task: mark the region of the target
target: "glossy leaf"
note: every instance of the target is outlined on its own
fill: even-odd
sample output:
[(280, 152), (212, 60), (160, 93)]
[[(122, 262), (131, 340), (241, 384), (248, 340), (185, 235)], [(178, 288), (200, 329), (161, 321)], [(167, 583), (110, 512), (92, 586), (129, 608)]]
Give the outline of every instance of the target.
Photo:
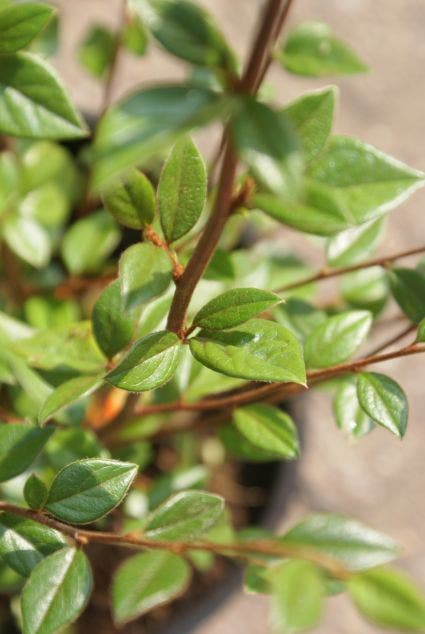
[(48, 264), (51, 254), (51, 244), (49, 236), (46, 230), (38, 223), (31, 218), (13, 214), (8, 217), (4, 223), (3, 232), (4, 238), (10, 249), (24, 261), (37, 268), (41, 268)]
[(202, 212), (206, 200), (207, 184), (206, 168), (202, 157), (190, 137), (184, 137), (177, 142), (167, 160), (161, 174), (158, 186), (158, 202), (161, 225), (167, 242), (171, 243), (188, 233), (196, 223)]
[(48, 428), (42, 429), (26, 423), (14, 423), (4, 424), (0, 423), (0, 482), (8, 480), (18, 475), (23, 472), (28, 468), (39, 453), (53, 432), (53, 428)]
[(140, 304), (144, 304), (165, 292), (172, 280), (172, 266), (169, 257), (161, 248), (149, 243), (136, 244), (128, 248), (121, 257), (119, 265), (119, 275), (122, 295), (125, 307), (130, 308)]
[(30, 508), (37, 510), (43, 507), (48, 495), (48, 490), (46, 486), (42, 480), (35, 474), (31, 474), (25, 483), (24, 490), (23, 492), (25, 500)]
[(333, 410), (337, 425), (342, 430), (356, 438), (360, 438), (370, 432), (374, 427), (374, 423), (362, 408), (359, 403), (355, 381), (351, 379), (340, 382), (337, 388), (333, 402)]
[(8, 513), (0, 513), (0, 556), (5, 563), (23, 577), (28, 577), (33, 569), (43, 558), (64, 547), (66, 543), (62, 535), (57, 531), (29, 519)]
[(53, 417), (65, 407), (70, 404), (79, 399), (89, 395), (101, 385), (102, 381), (99, 376), (81, 376), (69, 380), (58, 386), (48, 397), (41, 408), (38, 417), (39, 424), (43, 424), (48, 420)]
[(49, 513), (61, 520), (75, 524), (84, 524), (92, 522), (107, 514), (122, 501), (137, 473), (137, 465), (111, 460), (91, 458), (71, 463), (62, 469), (53, 480), (45, 507)]
[(329, 318), (310, 333), (305, 342), (304, 351), (307, 366), (322, 368), (341, 363), (353, 355), (366, 338), (372, 323), (372, 315), (367, 311), (358, 310), (342, 313)]
[(322, 513), (311, 515), (293, 528), (281, 538), (283, 543), (301, 548), (310, 547), (338, 560), (347, 568), (354, 571), (368, 569), (389, 562), (398, 555), (399, 548), (390, 538), (354, 520), (339, 515)]
[(194, 317), (193, 324), (199, 327), (212, 330), (220, 330), (234, 327), (241, 324), (282, 300), (274, 293), (253, 288), (240, 288), (227, 291), (207, 303)]
[(142, 229), (153, 221), (155, 210), (155, 194), (151, 183), (143, 173), (136, 169), (132, 169), (121, 182), (115, 184), (115, 186), (104, 195), (104, 202), (106, 207), (118, 222), (127, 227), (134, 229)]
[(287, 459), (296, 458), (299, 454), (299, 442), (296, 428), (291, 418), (275, 406), (259, 403), (238, 408), (234, 411), (233, 418), (234, 424), (240, 433), (253, 445), (266, 452), (270, 455), (274, 455), (276, 459)]
[(390, 431), (399, 437), (403, 437), (406, 430), (408, 415), (408, 405), (406, 396), (400, 386), (393, 380), (385, 375), (373, 372), (362, 372), (357, 378), (357, 393), (360, 405), (370, 418)]
[(12, 136), (49, 139), (65, 139), (80, 138), (87, 134), (81, 119), (70, 102), (54, 71), (41, 59), (26, 53), (17, 53), (0, 57), (0, 133)]
[(394, 268), (388, 274), (392, 293), (395, 299), (406, 316), (415, 323), (419, 323), (425, 316), (425, 275), (420, 271), (412, 269), (400, 268)]
[(199, 362), (211, 369), (223, 374), (252, 380), (267, 381), (291, 381), (304, 384), (306, 379), (301, 346), (298, 341), (292, 333), (278, 324), (270, 321), (253, 319), (239, 327), (224, 332), (203, 331), (195, 338), (190, 339), (190, 348), (193, 355)]
[(365, 72), (368, 68), (347, 45), (333, 35), (331, 30), (326, 24), (318, 22), (307, 22), (300, 25), (290, 33), (279, 56), (280, 61), (286, 69), (295, 74), (319, 77), (333, 75), (344, 75)]
[(79, 61), (88, 72), (96, 77), (101, 78), (105, 76), (112, 64), (115, 52), (116, 42), (116, 35), (108, 29), (100, 25), (92, 25), (84, 40), (80, 45), (78, 53)]
[(24, 588), (21, 599), (21, 604), (24, 634), (52, 634), (75, 620), (83, 610), (89, 598), (92, 588), (92, 575), (89, 562), (83, 551), (72, 548), (64, 548), (44, 559), (34, 569)]
[(28, 45), (48, 23), (53, 14), (53, 10), (50, 6), (40, 3), (27, 2), (19, 5), (12, 5), (5, 8), (0, 8), (0, 54), (14, 53)]
[(124, 348), (131, 340), (135, 328), (136, 316), (129, 311), (124, 310), (121, 294), (120, 284), (117, 279), (109, 285), (102, 293), (94, 306), (92, 314), (93, 332), (98, 345), (108, 358), (112, 358), (115, 354)]
[(345, 266), (353, 264), (363, 260), (371, 254), (379, 242), (382, 236), (384, 223), (382, 217), (356, 227), (350, 228), (341, 232), (329, 240), (327, 247), (327, 257), (328, 263), (332, 266)]
[(139, 392), (154, 389), (168, 382), (172, 377), (177, 367), (180, 350), (180, 340), (174, 333), (167, 331), (160, 331), (146, 336), (135, 343), (128, 353), (113, 370), (106, 375), (106, 380), (115, 386), (130, 391)]

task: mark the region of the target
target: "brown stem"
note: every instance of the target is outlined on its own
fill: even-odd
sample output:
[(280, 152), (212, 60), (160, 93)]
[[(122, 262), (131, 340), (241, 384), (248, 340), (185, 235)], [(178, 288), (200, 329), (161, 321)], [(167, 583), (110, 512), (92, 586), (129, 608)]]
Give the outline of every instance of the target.
[(169, 246), (155, 231), (151, 226), (147, 226), (144, 231), (144, 238), (160, 248), (166, 253), (170, 260), (172, 264), (173, 270), (173, 277), (176, 282), (181, 278), (184, 272), (184, 268), (179, 262), (175, 254)]

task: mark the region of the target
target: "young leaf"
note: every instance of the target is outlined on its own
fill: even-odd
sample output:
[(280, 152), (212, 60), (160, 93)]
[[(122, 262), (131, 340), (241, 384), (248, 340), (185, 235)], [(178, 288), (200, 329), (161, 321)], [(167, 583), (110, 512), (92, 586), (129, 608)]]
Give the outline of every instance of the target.
[(195, 326), (211, 330), (220, 330), (234, 327), (243, 323), (263, 311), (281, 301), (280, 297), (273, 293), (253, 288), (240, 288), (227, 291), (207, 303), (195, 316), (193, 322)]
[(379, 626), (405, 631), (416, 632), (423, 632), (425, 628), (425, 602), (419, 591), (405, 575), (395, 570), (386, 568), (379, 568), (352, 577), (347, 584), (348, 591), (356, 606), (362, 614)]
[(140, 304), (144, 304), (165, 292), (172, 280), (172, 266), (169, 257), (161, 248), (149, 243), (131, 245), (121, 256), (119, 264), (119, 276), (123, 301), (126, 308), (131, 308)]
[(135, 343), (123, 360), (105, 377), (114, 386), (130, 391), (139, 392), (154, 389), (168, 382), (173, 375), (177, 367), (180, 350), (180, 340), (174, 333), (167, 331), (160, 331), (146, 336)]
[(25, 500), (30, 508), (37, 510), (43, 507), (48, 495), (48, 490), (45, 484), (39, 477), (34, 474), (32, 474), (27, 480), (24, 487), (24, 491), (23, 491)]
[(308, 22), (298, 26), (288, 37), (279, 56), (282, 65), (289, 71), (296, 74), (318, 77), (333, 75), (344, 75), (364, 72), (368, 69), (355, 53), (340, 40), (333, 36), (331, 29), (325, 23), (313, 22)]
[(202, 157), (190, 137), (183, 137), (174, 146), (164, 166), (158, 185), (158, 202), (161, 225), (168, 243), (175, 241), (189, 232), (196, 223), (200, 216), (206, 200), (207, 184), (206, 168)]
[(41, 59), (26, 53), (18, 53), (10, 55), (0, 56), (0, 133), (11, 136), (50, 139), (66, 139), (79, 138), (86, 135), (86, 130), (82, 121), (70, 102), (54, 71)]
[(41, 429), (30, 424), (22, 423), (12, 423), (6, 424), (0, 423), (0, 482), (8, 480), (18, 475), (27, 469), (41, 450), (53, 432), (54, 428), (49, 428)]
[(298, 548), (309, 547), (322, 552), (336, 559), (349, 569), (354, 571), (368, 569), (389, 562), (397, 556), (399, 548), (390, 538), (356, 521), (336, 514), (312, 514), (293, 528), (280, 539), (285, 543)]
[(310, 333), (305, 342), (304, 352), (307, 366), (321, 368), (338, 364), (346, 360), (356, 351), (366, 338), (372, 323), (372, 315), (367, 311), (358, 310), (342, 313), (331, 317)]
[(363, 260), (372, 253), (379, 241), (383, 232), (384, 222), (383, 218), (379, 218), (355, 227), (353, 227), (341, 232), (329, 240), (327, 247), (327, 259), (330, 266), (345, 266), (356, 263)]
[(415, 323), (419, 323), (425, 316), (425, 275), (420, 271), (412, 269), (400, 268), (394, 268), (388, 274), (392, 293), (395, 299), (404, 313)]
[(82, 43), (80, 44), (78, 53), (80, 62), (88, 72), (98, 78), (104, 77), (111, 65), (114, 57), (116, 44), (116, 35), (108, 29), (100, 25), (93, 25), (90, 29)]
[(48, 420), (69, 404), (85, 396), (87, 396), (100, 387), (102, 380), (99, 376), (81, 376), (69, 380), (61, 384), (51, 393), (43, 404), (38, 415), (38, 421), (41, 426)]
[(296, 428), (291, 418), (276, 407), (270, 405), (258, 403), (236, 409), (233, 415), (233, 420), (234, 424), (240, 433), (247, 438), (249, 442), (256, 447), (267, 452), (270, 455), (274, 455), (276, 459), (287, 459), (296, 458), (299, 454), (299, 442)]
[(89, 598), (92, 588), (92, 575), (89, 562), (83, 551), (72, 548), (64, 548), (42, 560), (34, 569), (24, 588), (21, 599), (21, 604), (24, 634), (52, 634), (75, 620), (83, 610)]
[(154, 550), (132, 556), (123, 563), (115, 574), (112, 587), (112, 605), (114, 620), (117, 625), (122, 625), (137, 618), (154, 608), (180, 595), (188, 585), (190, 577), (190, 568), (184, 559), (174, 554), (164, 551)]
[(92, 316), (93, 332), (97, 343), (99, 347), (105, 354), (110, 359), (130, 342), (135, 328), (136, 317), (129, 311), (125, 311), (122, 304), (121, 292), (119, 280), (115, 280), (102, 292), (93, 309)]
[(144, 527), (144, 533), (148, 538), (162, 541), (185, 540), (194, 540), (204, 534), (218, 521), (224, 510), (224, 500), (219, 496), (202, 491), (189, 490), (176, 493), (158, 507), (149, 517)]
[(137, 473), (138, 465), (111, 460), (91, 458), (74, 462), (63, 468), (56, 476), (52, 483), (45, 507), (51, 514), (61, 520), (75, 524), (86, 524), (99, 519), (121, 503)]
[(333, 410), (337, 425), (340, 429), (346, 432), (356, 438), (360, 438), (370, 432), (374, 427), (374, 423), (360, 406), (357, 394), (356, 383), (350, 379), (341, 382), (336, 391), (333, 403)]
[(134, 229), (142, 229), (153, 221), (155, 210), (155, 194), (152, 185), (145, 175), (137, 169), (133, 168), (128, 173), (124, 179), (114, 185), (103, 197), (105, 206), (119, 223), (127, 227)]
[(33, 569), (43, 558), (64, 547), (66, 543), (62, 535), (58, 532), (29, 519), (8, 513), (0, 513), (0, 556), (5, 563), (23, 577), (28, 577)]
[(324, 582), (323, 577), (318, 568), (310, 562), (299, 560), (291, 560), (271, 569), (270, 576), (272, 595), (272, 619), (277, 632), (302, 632), (315, 626), (320, 619), (324, 594)]
[(301, 346), (295, 336), (288, 330), (274, 322), (263, 320), (253, 319), (241, 326), (227, 331), (201, 331), (197, 337), (190, 339), (190, 348), (193, 355), (199, 362), (211, 369), (226, 375), (260, 381), (271, 381), (294, 382), (304, 384), (306, 379)]
[(26, 2), (28, 3), (17, 5), (12, 5), (0, 10), (0, 54), (5, 54), (14, 53), (28, 44), (43, 30), (53, 15), (53, 10), (50, 6), (40, 3)]
[(394, 381), (388, 377), (382, 374), (371, 372), (363, 372), (357, 378), (357, 393), (360, 405), (363, 409), (373, 420), (401, 438), (404, 434), (406, 430), (408, 415), (408, 404), (406, 396), (400, 386)]

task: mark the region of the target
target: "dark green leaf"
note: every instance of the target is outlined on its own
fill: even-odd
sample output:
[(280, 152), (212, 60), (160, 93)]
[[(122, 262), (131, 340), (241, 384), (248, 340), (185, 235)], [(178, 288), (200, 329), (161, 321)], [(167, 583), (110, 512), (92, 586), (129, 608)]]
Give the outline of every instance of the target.
[(37, 475), (33, 474), (27, 479), (23, 490), (25, 500), (30, 508), (37, 510), (43, 507), (48, 495), (48, 490), (46, 486), (42, 480), (37, 476)]
[(32, 425), (24, 423), (19, 424), (4, 424), (0, 423), (0, 482), (8, 480), (18, 475), (27, 469), (41, 450), (53, 432), (53, 428), (49, 428), (41, 429)]
[(84, 40), (79, 47), (79, 61), (89, 73), (101, 79), (107, 73), (113, 61), (116, 45), (116, 35), (108, 29), (100, 25), (92, 25)]
[(56, 75), (44, 61), (29, 54), (23, 53), (18, 53), (13, 55), (5, 55), (0, 57), (0, 133), (8, 135), (22, 137), (50, 139), (57, 139), (78, 138), (86, 135), (86, 130), (81, 119), (71, 104), (62, 86), (57, 79)]
[(344, 75), (364, 72), (368, 69), (352, 50), (340, 40), (333, 36), (331, 29), (325, 23), (315, 22), (308, 22), (300, 25), (289, 35), (279, 56), (280, 61), (286, 69), (295, 74), (318, 77), (332, 75)]
[(153, 221), (155, 210), (155, 194), (152, 185), (145, 175), (133, 167), (122, 181), (115, 184), (115, 186), (104, 195), (104, 202), (106, 207), (118, 222), (127, 227), (134, 229), (142, 229)]
[(36, 37), (39, 32), (43, 30), (53, 15), (53, 9), (47, 5), (40, 3), (27, 2), (27, 3), (9, 6), (0, 10), (0, 54), (14, 53), (28, 44)]
[(371, 568), (388, 562), (396, 557), (399, 550), (397, 545), (388, 537), (356, 521), (334, 514), (315, 514), (308, 517), (292, 529), (281, 538), (284, 543), (298, 548), (310, 547), (326, 554), (339, 561), (350, 570), (356, 571)]
[(377, 423), (381, 425), (402, 438), (406, 430), (408, 415), (408, 405), (406, 396), (400, 386), (390, 378), (382, 374), (369, 372), (363, 372), (357, 378), (357, 393), (360, 405), (367, 414)]
[(126, 390), (138, 392), (154, 389), (168, 382), (172, 377), (177, 367), (180, 350), (180, 340), (174, 333), (167, 331), (161, 331), (148, 335), (136, 342), (124, 358), (106, 377), (111, 384)]
[(62, 535), (58, 532), (29, 519), (8, 513), (0, 513), (0, 555), (4, 562), (23, 577), (28, 577), (35, 566), (46, 556), (64, 547), (66, 543)]
[(372, 323), (372, 315), (367, 311), (348, 311), (331, 317), (310, 333), (305, 342), (304, 352), (307, 366), (322, 368), (338, 364), (346, 360), (356, 351), (366, 338)]
[(68, 405), (79, 399), (89, 395), (101, 385), (102, 379), (98, 376), (81, 376), (69, 380), (63, 383), (59, 386), (51, 393), (43, 404), (38, 416), (39, 424), (43, 424), (52, 417), (53, 417), (61, 410)]
[(158, 202), (161, 224), (166, 240), (170, 243), (178, 239), (190, 231), (199, 218), (205, 204), (207, 188), (207, 179), (205, 165), (202, 157), (190, 137), (183, 137), (174, 146), (164, 166), (158, 185)]
[(356, 438), (359, 438), (370, 432), (374, 427), (374, 423), (360, 406), (357, 395), (355, 380), (349, 379), (341, 382), (338, 387), (333, 402), (333, 409), (336, 422), (339, 428)]
[(115, 354), (124, 348), (131, 340), (135, 328), (136, 316), (129, 311), (124, 310), (121, 294), (120, 284), (118, 279), (109, 285), (101, 294), (93, 309), (92, 316), (93, 332), (99, 347), (105, 354), (108, 358), (112, 358)]
[(327, 247), (327, 257), (328, 263), (332, 266), (345, 266), (356, 263), (363, 260), (372, 253), (382, 236), (384, 224), (382, 217), (377, 219), (363, 224), (357, 227), (350, 228), (341, 232), (337, 235), (329, 240)]
[(259, 403), (259, 404), (250, 405), (236, 409), (233, 415), (233, 420), (234, 424), (240, 433), (254, 446), (270, 455), (274, 455), (277, 460), (283, 458), (287, 459), (296, 458), (299, 454), (299, 442), (296, 428), (291, 418), (285, 413), (273, 406)]
[(402, 268), (394, 268), (389, 273), (389, 278), (392, 294), (402, 310), (413, 322), (418, 323), (425, 317), (425, 275), (418, 270)]
[(377, 625), (407, 632), (425, 632), (425, 602), (419, 591), (405, 575), (395, 570), (379, 568), (352, 577), (347, 583), (348, 591), (355, 604), (361, 613)]
[(281, 301), (280, 297), (273, 293), (253, 288), (240, 288), (227, 291), (207, 303), (194, 317), (193, 324), (196, 326), (212, 330), (220, 330), (230, 328), (241, 324), (268, 308)]
[(293, 334), (285, 328), (274, 322), (263, 320), (254, 319), (232, 330), (222, 332), (202, 331), (197, 337), (190, 339), (190, 349), (195, 358), (201, 363), (211, 369), (223, 374), (252, 380), (267, 381), (291, 381), (304, 384), (306, 379), (301, 346)]
[(52, 634), (75, 620), (83, 610), (89, 598), (92, 587), (92, 575), (89, 562), (83, 552), (74, 548), (62, 548), (61, 550), (47, 557), (40, 562), (33, 571), (24, 588), (21, 599), (21, 604), (24, 634)]
[(418, 328), (417, 338), (416, 341), (419, 342), (425, 342), (425, 318), (419, 323)]
[(184, 559), (174, 554), (164, 551), (150, 551), (133, 556), (124, 562), (115, 574), (112, 587), (112, 604), (114, 619), (117, 625), (121, 625), (142, 615), (154, 608), (180, 595), (188, 585), (190, 578), (190, 568)]
[(53, 480), (45, 507), (52, 515), (63, 521), (78, 524), (83, 524), (93, 522), (108, 513), (122, 501), (137, 473), (137, 465), (105, 459), (90, 458), (74, 462), (62, 469)]

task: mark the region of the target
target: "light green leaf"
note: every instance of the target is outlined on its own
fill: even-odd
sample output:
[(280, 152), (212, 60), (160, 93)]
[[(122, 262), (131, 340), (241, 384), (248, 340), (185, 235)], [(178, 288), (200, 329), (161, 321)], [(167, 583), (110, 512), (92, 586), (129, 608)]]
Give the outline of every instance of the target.
[(41, 3), (28, 2), (23, 4), (13, 5), (3, 8), (0, 7), (0, 54), (14, 53), (23, 48), (33, 40), (39, 32), (43, 30), (53, 15), (53, 8)]
[(106, 192), (103, 198), (105, 206), (119, 223), (127, 227), (134, 229), (142, 229), (153, 221), (155, 210), (155, 194), (152, 185), (145, 175), (137, 169), (133, 168), (128, 173), (124, 179), (117, 183), (113, 188)]
[(25, 500), (30, 508), (36, 510), (40, 509), (43, 507), (48, 495), (48, 490), (46, 486), (42, 480), (35, 474), (31, 474), (25, 483), (23, 492)]
[(78, 138), (86, 136), (86, 130), (80, 117), (71, 104), (56, 74), (46, 62), (28, 53), (17, 53), (12, 55), (5, 55), (0, 57), (0, 133), (12, 136), (49, 139), (59, 139)]
[(174, 554), (164, 551), (150, 551), (133, 556), (126, 560), (120, 567), (115, 574), (112, 587), (112, 606), (115, 624), (120, 625), (135, 619), (156, 607), (180, 595), (188, 585), (190, 578), (190, 568), (184, 559)]
[(34, 569), (24, 588), (21, 599), (21, 604), (24, 634), (53, 634), (75, 620), (83, 610), (89, 598), (92, 588), (92, 575), (89, 562), (82, 550), (77, 550), (73, 548), (64, 548), (42, 560)]
[(327, 259), (330, 266), (345, 266), (353, 264), (363, 260), (373, 252), (383, 234), (384, 221), (381, 217), (376, 220), (372, 220), (357, 227), (353, 227), (341, 232), (337, 235), (330, 239), (327, 245)]
[(311, 628), (319, 622), (321, 614), (324, 595), (324, 582), (323, 577), (318, 568), (310, 562), (298, 560), (291, 560), (271, 569), (270, 574), (272, 597), (272, 621), (276, 632), (288, 632), (292, 633), (301, 632)]
[(267, 381), (291, 381), (304, 384), (306, 379), (301, 346), (298, 341), (292, 333), (278, 324), (270, 321), (253, 319), (239, 327), (224, 332), (203, 331), (195, 338), (190, 339), (190, 348), (193, 355), (199, 362), (211, 369), (223, 374), (252, 380)]
[(31, 218), (26, 217), (15, 214), (11, 214), (5, 221), (3, 227), (3, 236), (9, 247), (12, 251), (26, 262), (37, 268), (42, 268), (49, 262), (52, 248), (49, 235), (45, 229), (37, 222)]
[(45, 507), (53, 516), (63, 521), (75, 524), (84, 524), (92, 522), (104, 516), (121, 503), (137, 473), (138, 465), (105, 459), (88, 458), (71, 463), (62, 469), (53, 480)]
[(122, 389), (138, 392), (154, 389), (168, 382), (172, 377), (177, 368), (180, 350), (180, 340), (174, 333), (167, 331), (160, 331), (149, 335), (137, 341), (123, 359), (106, 377), (111, 384)]
[(357, 393), (360, 405), (363, 409), (373, 420), (401, 438), (404, 434), (406, 430), (408, 415), (408, 404), (406, 396), (400, 386), (394, 381), (385, 375), (373, 372), (365, 372), (358, 375), (357, 380)]
[(207, 190), (207, 178), (205, 165), (202, 157), (190, 137), (183, 137), (174, 146), (164, 166), (158, 185), (158, 202), (161, 225), (168, 243), (175, 241), (190, 231), (200, 217), (205, 203)]
[(202, 307), (194, 317), (193, 324), (196, 326), (212, 330), (220, 330), (230, 328), (242, 324), (259, 313), (279, 302), (282, 301), (279, 296), (273, 293), (253, 288), (240, 288), (227, 291), (212, 300)]
[(234, 411), (233, 416), (233, 423), (241, 434), (253, 445), (264, 451), (278, 459), (290, 459), (298, 457), (299, 453), (299, 442), (296, 428), (291, 418), (276, 407), (269, 405), (260, 403), (239, 408)]
[(29, 519), (8, 513), (0, 513), (0, 556), (5, 563), (23, 577), (28, 577), (35, 566), (46, 556), (64, 547), (66, 543), (62, 535), (58, 532)]
[(40, 406), (49, 395), (52, 390), (51, 386), (36, 372), (30, 368), (24, 360), (19, 356), (8, 351), (5, 357), (15, 379), (27, 396), (33, 403), (36, 406)]
[(281, 304), (273, 311), (277, 321), (289, 329), (302, 341), (316, 328), (324, 322), (327, 318), (325, 311), (321, 310), (304, 300), (296, 297), (289, 297), (284, 304)]
[(370, 267), (344, 275), (341, 280), (341, 294), (344, 299), (351, 307), (370, 310), (375, 316), (382, 310), (386, 303), (389, 295), (389, 287), (386, 274), (382, 267)]
[(53, 417), (65, 407), (73, 402), (90, 394), (98, 388), (102, 383), (101, 377), (97, 376), (81, 376), (69, 380), (60, 385), (48, 396), (40, 410), (38, 417), (39, 424), (43, 424), (48, 420)]
[(108, 358), (112, 358), (115, 354), (124, 348), (131, 340), (135, 328), (137, 316), (129, 311), (125, 311), (122, 302), (120, 285), (119, 280), (114, 280), (102, 293), (94, 306), (92, 314), (93, 332), (98, 345)]
[(107, 212), (101, 210), (74, 223), (64, 236), (62, 243), (62, 256), (69, 271), (74, 275), (97, 272), (107, 258), (119, 243), (120, 233), (115, 222)]
[(366, 339), (372, 323), (372, 317), (369, 311), (348, 311), (331, 317), (312, 331), (305, 341), (304, 352), (307, 366), (319, 368), (327, 367), (341, 363), (350, 357)]
[(98, 78), (104, 77), (112, 64), (115, 53), (116, 43), (116, 35), (110, 30), (100, 25), (95, 24), (91, 26), (86, 36), (83, 41), (79, 46), (78, 56), (80, 62), (88, 72)]
[(419, 342), (425, 342), (425, 318), (419, 323), (418, 328), (417, 338), (416, 341)]
[(32, 41), (29, 50), (34, 53), (40, 55), (45, 58), (51, 57), (57, 53), (59, 46), (59, 20), (57, 12), (49, 22), (46, 28), (38, 35), (36, 39)]
[(402, 310), (414, 323), (419, 323), (425, 316), (425, 275), (419, 270), (400, 268), (394, 268), (388, 273), (392, 294)]
[(276, 461), (277, 457), (275, 452), (271, 451), (267, 451), (255, 445), (245, 436), (238, 430), (234, 423), (226, 423), (218, 430), (218, 436), (227, 452), (231, 456), (245, 462), (262, 463)]
[(396, 543), (388, 537), (354, 520), (339, 515), (322, 513), (309, 516), (293, 528), (281, 538), (283, 543), (299, 548), (310, 547), (338, 560), (347, 568), (354, 571), (371, 568), (389, 562), (398, 555), (399, 549)]
[(400, 630), (404, 632), (425, 632), (425, 602), (420, 593), (410, 579), (400, 572), (392, 569), (378, 568), (353, 577), (347, 582), (348, 591), (356, 606), (362, 614), (379, 626)]
[(300, 25), (289, 34), (279, 55), (279, 59), (284, 67), (289, 71), (296, 74), (318, 77), (333, 75), (345, 75), (364, 72), (368, 70), (367, 66), (359, 59), (355, 53), (340, 40), (333, 36), (331, 29), (325, 23), (315, 22), (307, 22)]
[(127, 20), (122, 35), (122, 41), (124, 46), (127, 50), (135, 55), (142, 56), (146, 53), (148, 42), (148, 35), (144, 26), (143, 22), (140, 18), (137, 12), (137, 6), (138, 0), (128, 0), (127, 5)]
[(360, 406), (357, 395), (355, 380), (349, 379), (341, 382), (337, 388), (333, 402), (333, 410), (337, 425), (342, 430), (356, 438), (360, 438), (370, 432), (374, 427), (374, 423)]
[(143, 531), (146, 537), (160, 541), (187, 540), (194, 540), (204, 534), (218, 521), (224, 510), (224, 500), (219, 496), (203, 491), (181, 491), (173, 495), (160, 505), (149, 517)]
[(123, 301), (126, 308), (130, 308), (140, 304), (144, 304), (165, 292), (172, 280), (172, 266), (169, 257), (162, 248), (149, 243), (131, 245), (122, 255), (119, 264), (119, 276)]
[(6, 424), (0, 423), (0, 482), (8, 480), (18, 475), (27, 469), (39, 453), (53, 432), (53, 428), (48, 428), (42, 429), (26, 423), (12, 423)]

